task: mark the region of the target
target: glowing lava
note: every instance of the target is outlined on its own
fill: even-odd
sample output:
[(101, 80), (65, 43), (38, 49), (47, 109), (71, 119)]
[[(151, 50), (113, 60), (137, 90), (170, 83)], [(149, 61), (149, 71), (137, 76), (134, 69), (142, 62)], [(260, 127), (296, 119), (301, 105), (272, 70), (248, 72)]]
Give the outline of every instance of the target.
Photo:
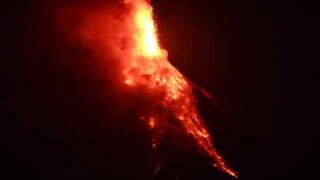
[[(152, 143), (152, 147), (156, 149), (162, 130), (161, 124), (167, 121), (171, 117), (179, 121), (187, 134), (193, 137), (199, 146), (211, 159), (214, 166), (231, 175), (237, 177), (236, 173), (225, 165), (223, 158), (215, 150), (209, 134), (205, 127), (196, 107), (196, 100), (193, 94), (191, 83), (174, 67), (170, 63), (167, 58), (167, 52), (161, 48), (158, 42), (156, 29), (153, 17), (152, 8), (149, 2), (145, 0), (125, 0), (125, 4), (131, 5), (131, 19), (134, 29), (133, 38), (133, 47), (130, 54), (130, 60), (124, 71), (124, 83), (131, 88), (141, 88), (149, 92), (155, 92), (161, 95), (161, 100), (156, 105), (155, 109), (151, 112), (147, 112), (140, 117), (145, 121), (149, 129), (153, 132)], [(161, 110), (156, 110), (159, 106)]]
[(136, 36), (135, 36), (137, 52), (136, 51), (137, 55), (152, 57), (157, 56), (157, 55), (161, 56), (161, 51), (159, 45), (155, 36), (156, 32), (156, 30), (152, 17), (152, 11), (151, 7), (149, 7), (143, 4), (137, 4), (137, 7), (138, 11), (136, 11), (136, 13), (134, 21), (137, 26), (138, 30)]

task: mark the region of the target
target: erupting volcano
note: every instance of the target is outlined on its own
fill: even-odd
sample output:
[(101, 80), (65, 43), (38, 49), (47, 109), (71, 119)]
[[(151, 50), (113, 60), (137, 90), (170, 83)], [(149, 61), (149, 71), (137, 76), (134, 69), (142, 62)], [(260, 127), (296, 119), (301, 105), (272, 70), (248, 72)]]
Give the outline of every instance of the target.
[[(221, 170), (237, 178), (237, 174), (226, 165), (225, 162), (215, 149), (208, 131), (197, 109), (197, 101), (193, 91), (195, 86), (169, 62), (166, 50), (162, 49), (158, 41), (157, 32), (153, 16), (153, 10), (149, 0), (121, 0), (112, 7), (94, 6), (93, 8), (85, 6), (66, 6), (59, 11), (59, 20), (60, 24), (67, 36), (71, 39), (71, 43), (81, 44), (82, 49), (84, 45), (93, 56), (101, 61), (103, 65), (98, 67), (107, 68), (102, 71), (103, 77), (109, 72), (110, 79), (116, 101), (120, 104), (124, 104), (134, 111), (134, 116), (142, 122), (143, 129), (148, 131), (150, 135), (150, 146), (154, 153), (159, 148), (160, 140), (172, 126), (167, 125), (173, 122), (176, 126), (172, 129), (178, 129), (177, 136), (180, 135), (192, 142), (204, 155), (210, 159), (210, 163)], [(125, 96), (134, 94), (133, 98), (124, 100), (120, 97)], [(211, 97), (209, 94), (202, 90), (200, 91), (207, 97)], [(130, 106), (132, 101), (139, 105), (135, 107)]]
[(124, 67), (123, 74), (123, 83), (130, 88), (140, 90), (159, 95), (161, 100), (156, 102), (152, 108), (141, 114), (140, 118), (148, 127), (152, 135), (152, 148), (156, 149), (159, 143), (160, 137), (165, 130), (163, 124), (167, 123), (169, 118), (173, 118), (181, 124), (186, 135), (195, 140), (199, 148), (210, 157), (211, 161), (214, 166), (231, 175), (237, 178), (237, 174), (226, 165), (223, 159), (214, 148), (210, 135), (206, 129), (205, 125), (198, 112), (196, 105), (196, 100), (192, 90), (192, 85), (168, 60), (166, 51), (160, 47), (157, 37), (157, 33), (155, 23), (153, 19), (153, 11), (150, 3), (146, 0), (126, 0), (123, 2), (131, 7), (130, 16), (134, 29), (132, 33), (133, 44), (130, 52), (129, 59)]

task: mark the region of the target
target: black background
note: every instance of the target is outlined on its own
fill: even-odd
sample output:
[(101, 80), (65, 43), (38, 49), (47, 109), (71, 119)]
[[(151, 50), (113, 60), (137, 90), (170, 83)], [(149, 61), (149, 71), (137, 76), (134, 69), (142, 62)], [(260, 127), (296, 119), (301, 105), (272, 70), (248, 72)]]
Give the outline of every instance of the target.
[[(317, 19), (311, 4), (292, 1), (256, 0), (235, 1), (229, 0), (218, 1), (174, 0), (153, 1), (161, 44), (168, 50), (170, 61), (190, 79), (201, 87), (205, 88), (218, 99), (215, 105), (204, 100), (199, 104), (215, 143), (230, 165), (240, 173), (240, 179), (281, 179), (292, 178), (305, 179), (317, 174), (318, 146), (316, 118), (314, 111), (317, 107), (315, 94), (316, 78), (316, 67), (310, 63), (317, 59), (312, 52), (317, 48), (315, 39)], [(0, 173), (1, 179), (33, 178), (38, 179), (146, 179), (147, 139), (143, 133), (134, 132), (140, 128), (132, 128), (135, 124), (126, 124), (131, 115), (114, 116), (114, 102), (104, 90), (105, 86), (94, 74), (94, 65), (86, 60), (86, 52), (68, 47), (64, 44), (51, 21), (50, 8), (56, 1), (11, 1), (1, 6), (1, 57), (1, 114), (1, 155), (0, 162), (2, 167)], [(231, 177), (209, 167), (204, 160), (193, 153), (180, 151), (176, 149), (163, 148), (168, 160), (166, 167), (155, 177), (159, 179), (173, 179), (177, 176), (181, 179), (232, 179)], [(116, 123), (110, 119), (119, 118)]]

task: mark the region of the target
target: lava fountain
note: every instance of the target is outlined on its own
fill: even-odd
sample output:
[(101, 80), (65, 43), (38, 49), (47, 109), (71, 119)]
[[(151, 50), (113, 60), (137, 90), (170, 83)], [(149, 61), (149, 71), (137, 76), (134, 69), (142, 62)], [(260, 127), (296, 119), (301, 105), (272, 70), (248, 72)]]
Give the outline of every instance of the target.
[(153, 17), (153, 11), (149, 1), (145, 0), (125, 0), (124, 3), (131, 7), (130, 14), (130, 19), (134, 28), (132, 32), (133, 45), (127, 63), (124, 67), (123, 74), (123, 82), (128, 88), (135, 89), (142, 89), (148, 92), (154, 92), (161, 95), (160, 100), (151, 112), (146, 112), (140, 117), (152, 133), (152, 148), (156, 149), (159, 143), (160, 136), (164, 130), (162, 124), (167, 122), (169, 118), (173, 118), (181, 124), (184, 132), (189, 136), (195, 140), (199, 148), (210, 157), (212, 164), (221, 170), (237, 178), (236, 173), (226, 165), (224, 160), (218, 153), (211, 140), (211, 137), (206, 128), (202, 118), (200, 116), (196, 106), (196, 100), (192, 90), (192, 83), (177, 70), (168, 60), (166, 51), (160, 47), (157, 36), (156, 26)]

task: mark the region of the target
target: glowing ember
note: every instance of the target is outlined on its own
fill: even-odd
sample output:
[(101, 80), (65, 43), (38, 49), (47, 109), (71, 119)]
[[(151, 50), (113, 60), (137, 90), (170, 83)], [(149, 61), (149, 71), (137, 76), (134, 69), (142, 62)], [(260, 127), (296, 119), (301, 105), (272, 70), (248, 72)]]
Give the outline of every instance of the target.
[(132, 6), (131, 16), (134, 28), (133, 39), (134, 43), (131, 53), (131, 58), (123, 73), (125, 78), (124, 83), (131, 88), (142, 88), (147, 91), (161, 94), (161, 101), (156, 105), (163, 110), (159, 111), (155, 110), (149, 113), (147, 112), (140, 118), (146, 120), (148, 128), (152, 131), (152, 147), (156, 149), (159, 139), (160, 133), (162, 128), (160, 124), (166, 122), (171, 116), (181, 123), (186, 133), (194, 138), (201, 149), (209, 156), (216, 167), (233, 176), (237, 177), (236, 173), (225, 165), (223, 158), (217, 152), (214, 148), (209, 134), (206, 129), (198, 112), (196, 106), (196, 101), (192, 91), (191, 83), (175, 68), (171, 65), (167, 58), (167, 52), (160, 48), (157, 38), (156, 29), (153, 19), (152, 8), (149, 2), (145, 0), (126, 0), (125, 3)]

